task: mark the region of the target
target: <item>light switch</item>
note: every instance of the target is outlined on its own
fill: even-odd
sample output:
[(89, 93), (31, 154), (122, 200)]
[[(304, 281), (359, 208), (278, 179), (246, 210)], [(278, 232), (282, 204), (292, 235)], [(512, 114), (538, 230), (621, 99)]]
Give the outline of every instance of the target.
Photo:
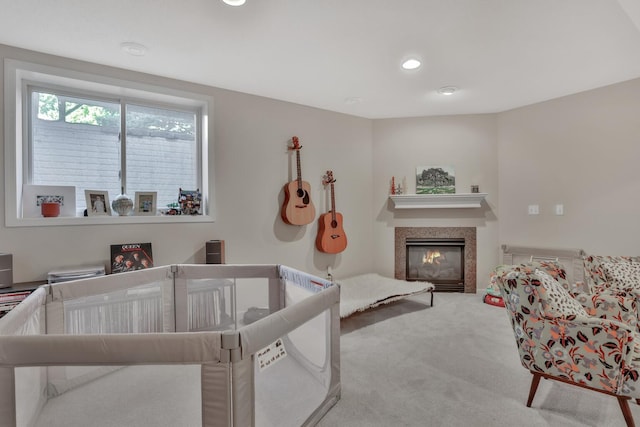
[(539, 205), (529, 205), (528, 208), (528, 214), (531, 215), (538, 215), (539, 213)]
[(555, 207), (555, 214), (558, 215), (564, 215), (564, 209), (563, 204), (556, 204)]

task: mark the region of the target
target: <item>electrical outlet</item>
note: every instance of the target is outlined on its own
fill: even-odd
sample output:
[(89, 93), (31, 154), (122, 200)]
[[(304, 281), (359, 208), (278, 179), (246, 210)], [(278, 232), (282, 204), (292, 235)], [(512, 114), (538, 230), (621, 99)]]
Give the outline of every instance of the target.
[(555, 207), (555, 214), (558, 215), (564, 215), (564, 209), (563, 204), (556, 204)]
[(528, 208), (528, 214), (531, 215), (538, 215), (539, 213), (539, 205), (529, 205)]

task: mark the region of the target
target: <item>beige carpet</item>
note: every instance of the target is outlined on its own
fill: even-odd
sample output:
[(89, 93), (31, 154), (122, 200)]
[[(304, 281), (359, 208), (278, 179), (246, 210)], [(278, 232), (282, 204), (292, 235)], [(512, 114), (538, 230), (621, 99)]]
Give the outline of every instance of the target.
[[(542, 381), (531, 408), (525, 407), (531, 376), (520, 364), (512, 331), (505, 309), (481, 303), (481, 294), (436, 293), (434, 307), (429, 307), (429, 294), (422, 294), (353, 315), (341, 321), (341, 370), (342, 398), (325, 416), (318, 425), (322, 427), (374, 427), (378, 426), (479, 427), (545, 426), (560, 427), (622, 427), (626, 425), (616, 399), (583, 389), (550, 381)], [(640, 405), (630, 404), (636, 423), (640, 426)]]

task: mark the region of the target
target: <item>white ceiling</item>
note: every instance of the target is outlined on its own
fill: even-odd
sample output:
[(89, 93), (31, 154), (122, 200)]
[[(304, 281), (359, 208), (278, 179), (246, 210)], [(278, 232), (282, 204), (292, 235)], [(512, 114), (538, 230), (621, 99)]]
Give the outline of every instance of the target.
[[(384, 118), (497, 112), (640, 77), (640, 6), (638, 0), (248, 0), (243, 7), (229, 7), (220, 0), (0, 0), (0, 43), (113, 66), (185, 80), (369, 118)], [(120, 46), (124, 42), (138, 42), (148, 47), (147, 55), (140, 57), (124, 53)], [(418, 55), (424, 63), (415, 71), (401, 70), (400, 61), (408, 55)], [(461, 88), (454, 96), (436, 95), (437, 88), (450, 85)]]

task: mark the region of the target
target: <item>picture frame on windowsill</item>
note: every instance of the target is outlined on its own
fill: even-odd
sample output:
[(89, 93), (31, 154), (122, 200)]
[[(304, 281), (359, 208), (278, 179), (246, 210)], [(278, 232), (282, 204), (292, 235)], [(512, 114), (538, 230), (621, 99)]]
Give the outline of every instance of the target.
[(147, 216), (152, 215), (150, 216), (156, 215), (157, 207), (157, 192), (139, 192), (135, 192), (134, 211), (134, 215)]
[(60, 216), (67, 217), (73, 217), (77, 216), (76, 207), (76, 190), (75, 186), (32, 185), (27, 184), (23, 185), (22, 204), (23, 209), (22, 214), (22, 218), (42, 218), (41, 207), (42, 202), (56, 202), (60, 204)]
[(98, 190), (85, 190), (85, 197), (87, 208), (87, 216), (111, 216), (111, 207), (109, 202), (109, 198), (108, 191)]
[(202, 195), (199, 189), (195, 190), (185, 190), (180, 187), (178, 201), (182, 215), (202, 215), (201, 207), (201, 203)]

